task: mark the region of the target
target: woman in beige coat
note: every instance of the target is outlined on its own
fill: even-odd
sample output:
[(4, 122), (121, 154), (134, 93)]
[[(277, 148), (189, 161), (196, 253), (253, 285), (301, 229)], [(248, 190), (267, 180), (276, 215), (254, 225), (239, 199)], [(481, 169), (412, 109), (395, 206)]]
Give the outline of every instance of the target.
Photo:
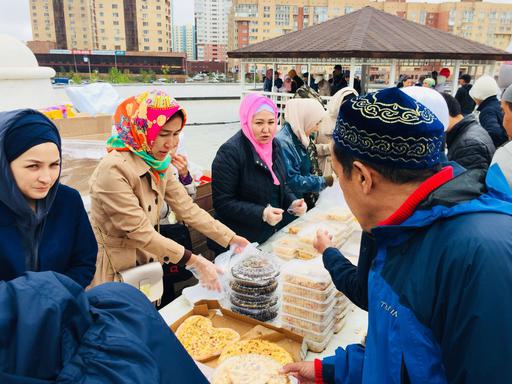
[(327, 105), (327, 110), (320, 124), (318, 134), (316, 141), (316, 145), (318, 156), (319, 167), (322, 171), (324, 176), (330, 176), (334, 172), (332, 171), (330, 145), (332, 140), (332, 134), (336, 124), (338, 113), (342, 103), (350, 98), (358, 96), (357, 91), (353, 88), (345, 87), (332, 96)]
[(220, 289), (217, 272), (214, 264), (202, 257), (194, 254), (179, 244), (161, 235), (155, 228), (159, 221), (160, 208), (165, 201), (181, 220), (221, 245), (243, 247), (248, 244), (247, 240), (237, 235), (194, 203), (181, 183), (173, 175), (170, 152), (178, 145), (180, 133), (186, 122), (186, 112), (176, 101), (163, 92), (154, 91), (129, 98), (119, 105), (114, 116), (114, 121), (117, 131), (107, 142), (108, 154), (101, 161), (91, 177), (90, 184), (91, 206), (91, 220), (99, 247), (95, 276), (91, 286), (115, 280), (117, 272), (153, 261), (170, 262), (194, 268), (199, 275), (201, 283), (211, 289)]

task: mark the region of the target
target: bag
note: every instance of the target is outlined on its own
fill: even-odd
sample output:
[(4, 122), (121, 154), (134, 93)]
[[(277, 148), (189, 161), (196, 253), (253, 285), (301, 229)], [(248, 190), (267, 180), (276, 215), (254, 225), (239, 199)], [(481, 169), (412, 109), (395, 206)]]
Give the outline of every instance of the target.
[(324, 108), (324, 101), (319, 94), (319, 93), (307, 85), (303, 85), (298, 89), (293, 97), (294, 98), (311, 98), (317, 100)]
[(163, 270), (161, 264), (158, 262), (152, 262), (150, 263), (138, 266), (122, 271), (117, 272), (120, 281), (133, 286), (145, 294), (151, 302), (158, 302), (161, 298), (164, 292), (163, 277)]

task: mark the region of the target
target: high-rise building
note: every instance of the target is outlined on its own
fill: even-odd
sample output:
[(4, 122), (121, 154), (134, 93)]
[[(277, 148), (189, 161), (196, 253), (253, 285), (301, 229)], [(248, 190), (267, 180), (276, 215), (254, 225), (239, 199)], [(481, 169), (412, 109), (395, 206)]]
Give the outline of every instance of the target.
[(187, 60), (197, 60), (196, 47), (196, 33), (194, 25), (188, 24), (190, 25), (175, 25), (173, 28), (173, 35), (172, 39), (173, 43), (173, 52), (183, 52), (187, 53)]
[(171, 51), (172, 41), (172, 0), (30, 0), (30, 7), (33, 36), (34, 40), (55, 42), (57, 47), (61, 49), (83, 49), (167, 52)]
[(228, 34), (228, 18), (231, 8), (232, 0), (194, 0), (195, 12), (195, 21), (197, 36), (197, 59), (203, 61), (225, 61), (227, 58)]
[(229, 18), (228, 46), (230, 50), (239, 48), (311, 26), (352, 12), (366, 6), (370, 6), (415, 22), (435, 28), (494, 47), (504, 49), (510, 44), (512, 35), (512, 4), (483, 2), (478, 0), (469, 0), (460, 2), (426, 3), (407, 2), (403, 0), (387, 0), (383, 1), (361, 0), (233, 0), (233, 8)]

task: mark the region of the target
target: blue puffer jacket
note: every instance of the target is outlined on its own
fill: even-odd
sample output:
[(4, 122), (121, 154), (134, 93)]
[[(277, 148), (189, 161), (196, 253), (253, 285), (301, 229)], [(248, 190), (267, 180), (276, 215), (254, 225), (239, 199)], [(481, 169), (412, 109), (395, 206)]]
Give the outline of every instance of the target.
[(362, 383), (512, 383), (512, 377), (512, 212), (512, 193), (499, 168), (495, 165), (490, 168), (484, 182), (484, 172), (475, 170), (462, 173), (430, 194), (417, 208), (414, 214), (401, 225), (377, 227), (372, 230), (377, 249), (368, 280), (368, 308), (369, 322), (366, 348), (360, 345), (350, 345), (346, 349), (338, 348), (335, 356), (322, 360), (322, 375), (325, 382), (345, 384)]
[(65, 276), (52, 272), (31, 272), (9, 282), (0, 282), (0, 383), (11, 384), (44, 384), (51, 383), (74, 384), (128, 384), (209, 383), (153, 306), (140, 291), (128, 285), (120, 283), (108, 283), (97, 287), (85, 293), (81, 287)]
[(289, 124), (286, 122), (276, 136), (281, 148), (287, 175), (287, 183), (292, 191), (298, 198), (302, 197), (304, 193), (313, 192), (319, 192), (326, 188), (325, 178), (311, 174), (311, 161), (306, 149), (293, 132)]

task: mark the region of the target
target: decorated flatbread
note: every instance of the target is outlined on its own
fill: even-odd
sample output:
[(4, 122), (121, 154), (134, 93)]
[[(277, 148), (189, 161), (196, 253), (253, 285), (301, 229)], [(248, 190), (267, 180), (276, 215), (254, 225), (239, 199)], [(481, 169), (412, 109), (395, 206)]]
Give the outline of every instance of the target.
[(265, 356), (254, 354), (245, 354), (229, 358), (222, 363), (216, 370), (213, 375), (211, 382), (213, 384), (289, 384), (290, 382), (287, 376), (280, 374), (279, 371), (282, 367), (278, 362), (271, 358)]
[(186, 319), (178, 328), (176, 332), (176, 336), (194, 360), (204, 362), (212, 359), (220, 355), (222, 351), (226, 346), (239, 340), (241, 336), (235, 331), (228, 328), (215, 328), (209, 319), (203, 316), (194, 315)]
[(255, 354), (270, 357), (282, 365), (294, 362), (292, 356), (283, 348), (274, 343), (269, 342), (265, 340), (254, 339), (250, 340), (240, 341), (229, 345), (223, 350), (219, 359), (219, 363), (231, 357), (246, 354)]

